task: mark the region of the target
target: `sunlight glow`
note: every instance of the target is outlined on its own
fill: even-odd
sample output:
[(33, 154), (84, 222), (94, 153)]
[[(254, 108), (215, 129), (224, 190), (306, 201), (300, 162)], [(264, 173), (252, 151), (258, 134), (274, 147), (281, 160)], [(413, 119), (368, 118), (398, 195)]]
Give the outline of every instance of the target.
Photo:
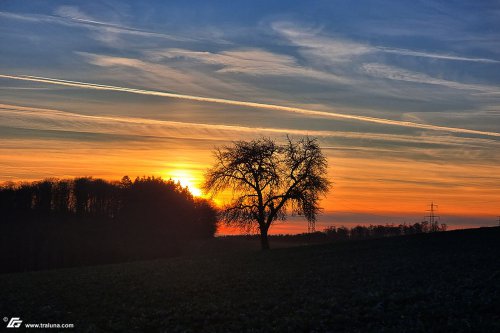
[(189, 190), (193, 195), (194, 196), (199, 197), (203, 196), (203, 194), (201, 190), (197, 185), (198, 181), (197, 180), (192, 174), (185, 170), (174, 170), (167, 173), (167, 177), (172, 180), (176, 182), (179, 182), (183, 187), (187, 187)]

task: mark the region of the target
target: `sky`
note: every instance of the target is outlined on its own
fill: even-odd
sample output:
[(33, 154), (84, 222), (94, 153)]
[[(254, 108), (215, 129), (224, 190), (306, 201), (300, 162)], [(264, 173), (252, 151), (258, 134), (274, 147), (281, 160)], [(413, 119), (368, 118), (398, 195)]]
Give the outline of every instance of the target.
[[(422, 221), (431, 202), (437, 204), (441, 222), (453, 228), (496, 225), (500, 214), (500, 7), (499, 1), (93, 1), (2, 1), (0, 8), (0, 182), (91, 176), (112, 179), (150, 175), (179, 180), (197, 193), (205, 171), (213, 162), (213, 149), (237, 140), (249, 140), (265, 136), (284, 142), (287, 134), (296, 139), (305, 135), (317, 137), (330, 165), (328, 176), (334, 186), (322, 203), (324, 210), (315, 227), (320, 230), (329, 225), (412, 223)], [(308, 226), (301, 217), (271, 227), (274, 233), (305, 232)]]

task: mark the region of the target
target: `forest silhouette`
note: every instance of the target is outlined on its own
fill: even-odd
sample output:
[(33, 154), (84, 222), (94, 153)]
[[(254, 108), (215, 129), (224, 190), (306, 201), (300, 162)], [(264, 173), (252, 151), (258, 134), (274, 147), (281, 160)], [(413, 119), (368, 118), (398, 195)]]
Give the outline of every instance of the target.
[(178, 182), (152, 177), (137, 178), (133, 181), (126, 175), (121, 181), (109, 181), (87, 177), (70, 180), (48, 179), (36, 182), (8, 183), (0, 187), (0, 272), (24, 271), (119, 262), (172, 256), (180, 254), (182, 243), (198, 239), (205, 239), (213, 237), (216, 231), (217, 211), (210, 201), (195, 197)]

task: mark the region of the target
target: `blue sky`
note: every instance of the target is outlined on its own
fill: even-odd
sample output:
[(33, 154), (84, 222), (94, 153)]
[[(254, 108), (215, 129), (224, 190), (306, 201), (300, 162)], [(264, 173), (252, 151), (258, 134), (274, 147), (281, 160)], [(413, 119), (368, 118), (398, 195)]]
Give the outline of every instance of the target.
[[(1, 1), (0, 8), (0, 130), (1, 181), (90, 174), (116, 178), (119, 166), (132, 175), (163, 172), (164, 176), (181, 164), (197, 183), (209, 161), (211, 148), (221, 143), (263, 135), (281, 138), (286, 134), (317, 136), (330, 156), (333, 178), (338, 182), (337, 198), (357, 207), (360, 202), (366, 203), (363, 213), (381, 210), (386, 215), (398, 211), (372, 198), (399, 198), (392, 190), (396, 184), (401, 193), (411, 193), (400, 210), (413, 214), (433, 199), (443, 202), (462, 220), (464, 203), (472, 216), (479, 212), (487, 222), (495, 215), (493, 206), (499, 206), (500, 68), (500, 2), (494, 1), (167, 1)], [(352, 211), (331, 199), (326, 205), (332, 215), (337, 210)], [(100, 161), (84, 160), (89, 155)]]

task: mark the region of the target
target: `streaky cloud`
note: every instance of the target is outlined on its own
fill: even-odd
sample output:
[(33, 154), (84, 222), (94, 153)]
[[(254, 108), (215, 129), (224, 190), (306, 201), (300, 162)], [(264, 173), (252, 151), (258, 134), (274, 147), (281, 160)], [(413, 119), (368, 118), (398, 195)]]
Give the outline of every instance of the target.
[(316, 30), (299, 27), (287, 22), (273, 22), (272, 29), (289, 40), (293, 44), (301, 48), (304, 53), (316, 56), (335, 63), (349, 61), (356, 57), (379, 52), (395, 54), (405, 56), (428, 58), (455, 61), (486, 63), (490, 63), (495, 64), (500, 62), (499, 60), (487, 58), (469, 57), (450, 54), (445, 54), (382, 46), (378, 45), (373, 45), (344, 38), (336, 37), (334, 38), (320, 34)]
[[(94, 134), (123, 135), (142, 137), (191, 139), (214, 140), (226, 140), (228, 137), (243, 138), (257, 134), (273, 136), (282, 136), (286, 134), (302, 136), (307, 135), (323, 138), (335, 138), (411, 144), (436, 144), (449, 147), (484, 147), (484, 145), (497, 144), (498, 141), (482, 138), (466, 138), (447, 135), (434, 136), (424, 135), (418, 136), (395, 134), (364, 132), (363, 133), (355, 132), (263, 127), (252, 127), (236, 125), (197, 123), (149, 119), (133, 117), (85, 115), (81, 114), (52, 109), (5, 104), (0, 104), (0, 116), (1, 124), (6, 127)], [(325, 149), (331, 148), (328, 144)]]
[(386, 53), (391, 53), (400, 55), (409, 56), (429, 58), (446, 60), (459, 61), (475, 62), (484, 63), (500, 63), (500, 61), (492, 59), (486, 58), (480, 58), (459, 56), (447, 54), (441, 54), (428, 52), (424, 52), (405, 49), (382, 47), (379, 46), (378, 49)]
[(9, 19), (38, 23), (45, 23), (56, 24), (73, 27), (78, 27), (96, 30), (100, 30), (104, 29), (105, 31), (140, 36), (161, 38), (178, 41), (192, 41), (193, 39), (145, 30), (127, 26), (104, 22), (78, 17), (74, 17), (54, 15), (34, 14), (19, 14), (8, 12), (0, 11), (0, 16)]
[(332, 112), (310, 110), (308, 109), (284, 106), (278, 105), (218, 98), (197, 96), (164, 92), (160, 91), (137, 89), (83, 82), (24, 75), (14, 75), (0, 74), (0, 78), (28, 81), (68, 86), (79, 88), (112, 91), (123, 92), (144, 95), (157, 96), (195, 101), (248, 107), (271, 110), (295, 113), (326, 118), (344, 119), (395, 126), (456, 133), (496, 137), (500, 137), (500, 133), (487, 131), (474, 130), (463, 128), (451, 127), (405, 121), (401, 121), (388, 119), (364, 116), (344, 114)]
[(345, 83), (350, 81), (339, 76), (299, 65), (294, 57), (288, 55), (271, 52), (263, 49), (253, 48), (240, 48), (217, 53), (211, 52), (204, 52), (181, 49), (168, 49), (145, 52), (154, 59), (185, 59), (209, 65), (223, 66), (216, 72), (223, 73), (240, 73), (254, 75), (300, 76)]
[(447, 80), (433, 77), (422, 73), (411, 71), (393, 66), (377, 63), (366, 63), (361, 66), (362, 70), (370, 76), (393, 80), (419, 83), (443, 86), (454, 89), (477, 91), (490, 94), (500, 94), (500, 88), (477, 84), (470, 84)]

